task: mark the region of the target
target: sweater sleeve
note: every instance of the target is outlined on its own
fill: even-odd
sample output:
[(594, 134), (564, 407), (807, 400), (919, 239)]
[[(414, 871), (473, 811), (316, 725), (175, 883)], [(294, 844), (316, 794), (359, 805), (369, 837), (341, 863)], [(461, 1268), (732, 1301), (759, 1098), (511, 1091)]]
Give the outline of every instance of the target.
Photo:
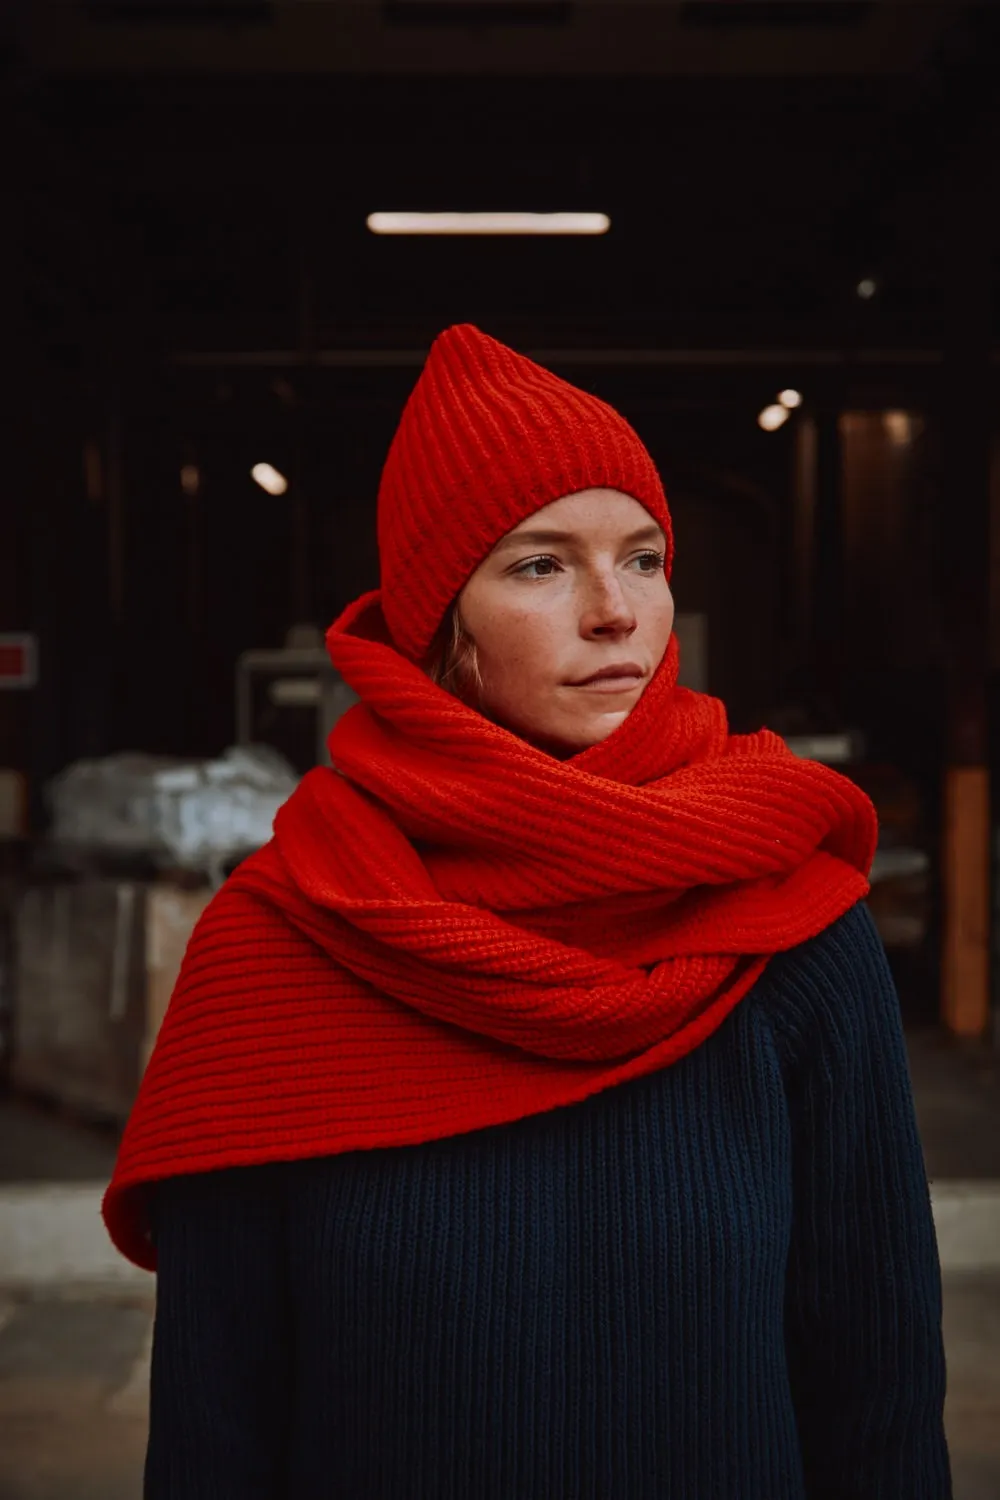
[(785, 968), (778, 1027), (786, 1050), (786, 1081), (792, 1125), (793, 1225), (786, 1291), (786, 1342), (809, 1500), (949, 1500), (951, 1487), (943, 1418), (945, 1382), (940, 1270), (927, 1182), (916, 1122), (898, 1002), (882, 946), (866, 907), (859, 905), (811, 944), (802, 964)]
[(156, 1315), (153, 1348), (149, 1430), (144, 1489), (145, 1500), (276, 1500), (283, 1495), (290, 1381), (290, 1329), (285, 1290), (280, 1167), (254, 1166), (174, 1179), (158, 1185), (151, 1208), (158, 1259)]

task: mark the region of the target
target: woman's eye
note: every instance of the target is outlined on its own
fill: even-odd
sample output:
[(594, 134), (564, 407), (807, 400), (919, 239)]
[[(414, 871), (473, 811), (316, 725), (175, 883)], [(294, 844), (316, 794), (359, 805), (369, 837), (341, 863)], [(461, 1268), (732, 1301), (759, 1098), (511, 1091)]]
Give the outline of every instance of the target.
[[(512, 571), (517, 576), (532, 578), (550, 577), (560, 566), (556, 558), (549, 556), (543, 556), (527, 560), (515, 567)], [(665, 564), (664, 555), (654, 551), (647, 551), (630, 560), (629, 566), (639, 564), (638, 571), (646, 575), (651, 575), (663, 569)]]
[[(527, 561), (520, 565), (514, 570), (517, 575), (529, 577), (544, 577), (551, 576), (551, 572), (557, 565), (555, 559), (550, 557), (539, 557)], [(528, 570), (540, 569), (540, 572), (532, 572)]]

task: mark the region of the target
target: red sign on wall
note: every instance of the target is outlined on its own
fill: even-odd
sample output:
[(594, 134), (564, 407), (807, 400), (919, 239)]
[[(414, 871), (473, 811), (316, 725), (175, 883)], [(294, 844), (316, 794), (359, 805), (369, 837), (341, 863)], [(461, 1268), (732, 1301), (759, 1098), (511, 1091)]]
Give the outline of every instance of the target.
[(0, 634), (0, 689), (27, 689), (36, 686), (38, 675), (38, 653), (36, 636), (29, 633)]

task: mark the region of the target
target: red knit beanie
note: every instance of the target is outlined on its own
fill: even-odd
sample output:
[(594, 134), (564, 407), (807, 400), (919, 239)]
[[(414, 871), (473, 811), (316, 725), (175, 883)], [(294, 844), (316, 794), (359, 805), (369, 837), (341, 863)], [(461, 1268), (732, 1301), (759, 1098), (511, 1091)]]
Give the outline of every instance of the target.
[(631, 426), (610, 407), (467, 324), (451, 327), (438, 337), (405, 408), (385, 464), (378, 497), (378, 525), (383, 613), (398, 651), (417, 662), (424, 657), (454, 599), (497, 542), (519, 523), (554, 500), (590, 488), (613, 488), (638, 500), (665, 531), (668, 577), (672, 552), (671, 524), (663, 488), (651, 458)]

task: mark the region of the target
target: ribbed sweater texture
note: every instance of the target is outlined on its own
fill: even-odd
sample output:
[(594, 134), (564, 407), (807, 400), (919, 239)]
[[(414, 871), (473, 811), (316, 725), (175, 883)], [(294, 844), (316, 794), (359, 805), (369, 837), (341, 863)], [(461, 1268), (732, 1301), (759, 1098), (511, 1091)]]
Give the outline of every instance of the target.
[(895, 992), (868, 913), (858, 905), (817, 938), (773, 959), (752, 990), (702, 1046), (668, 1067), (564, 1108), (438, 1141), (182, 1176), (156, 1186), (152, 1213), (159, 1269), (146, 1500), (705, 1500), (946, 1500), (951, 1492), (942, 1418), (944, 1386), (939, 1265)]

